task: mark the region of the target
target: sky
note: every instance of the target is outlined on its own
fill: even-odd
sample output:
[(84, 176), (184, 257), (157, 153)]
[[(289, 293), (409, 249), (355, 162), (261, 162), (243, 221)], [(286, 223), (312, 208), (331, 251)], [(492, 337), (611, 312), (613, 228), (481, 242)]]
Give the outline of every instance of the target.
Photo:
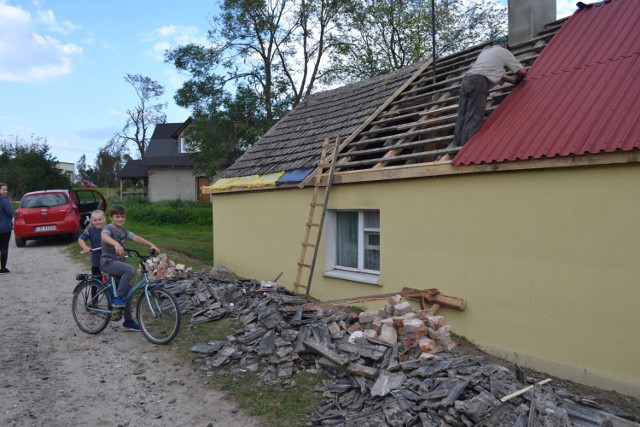
[[(0, 0), (0, 140), (14, 141), (16, 137), (27, 142), (39, 137), (49, 145), (51, 154), (61, 162), (76, 163), (85, 154), (88, 166), (93, 166), (98, 151), (127, 123), (126, 110), (135, 108), (139, 101), (133, 88), (123, 80), (127, 73), (149, 77), (164, 86), (166, 94), (158, 101), (167, 103), (167, 123), (185, 122), (190, 112), (174, 104), (173, 96), (187, 77), (179, 74), (172, 64), (165, 63), (163, 54), (166, 50), (190, 43), (206, 44), (206, 32), (211, 28), (209, 21), (217, 13), (220, 0), (115, 0), (99, 1), (77, 0)], [(576, 10), (576, 0), (557, 0), (557, 18), (568, 16)]]

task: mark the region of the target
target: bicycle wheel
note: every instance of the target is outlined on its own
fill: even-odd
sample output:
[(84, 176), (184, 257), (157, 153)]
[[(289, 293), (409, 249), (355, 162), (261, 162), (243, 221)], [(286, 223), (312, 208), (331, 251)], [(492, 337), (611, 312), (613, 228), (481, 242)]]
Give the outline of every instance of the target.
[(94, 282), (87, 281), (79, 284), (74, 291), (72, 305), (73, 318), (80, 329), (84, 332), (91, 334), (96, 334), (105, 329), (109, 322), (111, 316), (110, 299), (106, 292), (106, 288)]
[(142, 292), (137, 304), (137, 317), (143, 334), (149, 341), (155, 344), (166, 344), (173, 340), (177, 335), (179, 330), (181, 319), (180, 311), (176, 297), (173, 294), (161, 287), (150, 288), (147, 292)]

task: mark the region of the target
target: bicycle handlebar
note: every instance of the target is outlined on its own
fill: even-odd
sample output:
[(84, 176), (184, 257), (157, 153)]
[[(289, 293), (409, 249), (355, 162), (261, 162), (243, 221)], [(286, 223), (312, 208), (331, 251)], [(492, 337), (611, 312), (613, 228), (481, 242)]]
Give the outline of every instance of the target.
[(146, 259), (147, 258), (152, 257), (156, 255), (156, 251), (154, 249), (150, 249), (149, 255), (141, 255), (138, 251), (134, 249), (124, 248), (125, 254), (125, 256), (131, 256), (131, 253), (140, 258)]

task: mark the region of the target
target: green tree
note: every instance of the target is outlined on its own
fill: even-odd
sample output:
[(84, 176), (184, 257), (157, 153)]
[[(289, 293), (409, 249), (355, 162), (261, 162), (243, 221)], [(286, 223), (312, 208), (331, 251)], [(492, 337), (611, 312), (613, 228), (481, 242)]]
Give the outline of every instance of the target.
[[(177, 104), (191, 110), (195, 122), (190, 137), (193, 147), (210, 154), (215, 153), (224, 157), (198, 163), (210, 173), (231, 162), (287, 112), (313, 90), (316, 84), (326, 71), (322, 69), (327, 53), (339, 50), (339, 41), (332, 36), (340, 25), (337, 17), (349, 0), (224, 0), (221, 15), (212, 19), (212, 28), (208, 34), (209, 44), (205, 46), (193, 44), (181, 46), (166, 53), (165, 60), (190, 77), (177, 92), (174, 98)], [(195, 158), (205, 158), (194, 153)]]
[(9, 140), (0, 140), (0, 181), (6, 182), (14, 196), (19, 197), (26, 192), (45, 189), (71, 188), (71, 181), (57, 168), (58, 160), (49, 152), (50, 148), (42, 138), (31, 136), (31, 141), (27, 142), (19, 137), (11, 135)]
[[(327, 82), (346, 81), (358, 81), (370, 78), (403, 68), (416, 62), (428, 59), (433, 55), (431, 2), (422, 0), (354, 0), (350, 8), (344, 13), (345, 29), (343, 40), (348, 40), (340, 54), (332, 56), (332, 74), (327, 78)], [(472, 2), (460, 0), (436, 0), (435, 5), (436, 47), (436, 58), (459, 51), (476, 44), (489, 40), (497, 34), (506, 32), (507, 9), (492, 0), (480, 0)]]
[(218, 170), (228, 167), (250, 146), (263, 134), (269, 122), (261, 107), (260, 99), (252, 89), (239, 87), (235, 97), (227, 96), (222, 99), (220, 107), (212, 106), (212, 111), (208, 113), (204, 110), (193, 117), (194, 121), (187, 131), (188, 146), (190, 151), (189, 156), (194, 162), (196, 170), (208, 176), (215, 176)]
[(108, 151), (117, 153), (123, 155), (129, 152), (129, 145), (133, 143), (140, 157), (144, 156), (151, 134), (151, 130), (157, 124), (166, 122), (166, 115), (163, 110), (167, 107), (167, 103), (153, 102), (164, 94), (164, 87), (157, 82), (147, 77), (137, 74), (126, 74), (124, 78), (125, 82), (132, 86), (138, 98), (138, 104), (132, 109), (127, 110), (128, 118), (122, 130), (114, 135), (106, 147)]

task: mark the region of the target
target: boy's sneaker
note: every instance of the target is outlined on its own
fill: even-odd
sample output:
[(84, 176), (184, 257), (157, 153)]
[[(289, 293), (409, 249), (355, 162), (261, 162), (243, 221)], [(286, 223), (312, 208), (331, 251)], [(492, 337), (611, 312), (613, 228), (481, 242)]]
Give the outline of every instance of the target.
[(126, 331), (136, 332), (141, 330), (140, 326), (134, 321), (130, 321), (130, 322), (125, 321), (123, 324), (123, 330)]
[(125, 303), (122, 297), (115, 297), (112, 302), (112, 306), (116, 308), (121, 308), (125, 307)]

